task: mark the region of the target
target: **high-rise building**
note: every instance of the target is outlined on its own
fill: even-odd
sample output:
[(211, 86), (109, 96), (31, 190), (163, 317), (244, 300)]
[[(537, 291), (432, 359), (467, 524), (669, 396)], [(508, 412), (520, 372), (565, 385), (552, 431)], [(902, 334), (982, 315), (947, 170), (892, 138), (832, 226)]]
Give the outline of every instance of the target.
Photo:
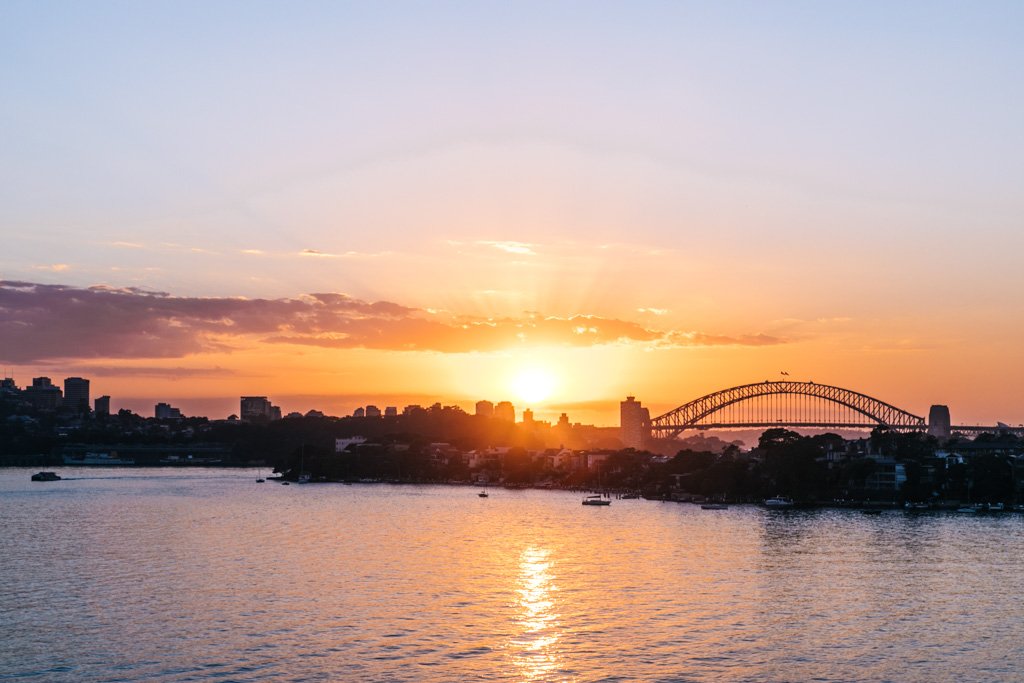
[(360, 418), (365, 417), (365, 410), (363, 407), (359, 407), (355, 409), (353, 413), (353, 417)]
[(635, 400), (635, 396), (627, 396), (626, 401), (620, 402), (620, 439), (626, 448), (642, 449), (651, 434), (649, 409), (642, 407), (640, 402)]
[(104, 395), (95, 399), (94, 404), (94, 412), (96, 416), (110, 416), (110, 396)]
[(60, 388), (52, 384), (50, 378), (46, 377), (38, 377), (32, 379), (32, 386), (26, 388), (23, 393), (24, 398), (37, 410), (54, 410), (60, 407), (62, 402), (62, 393)]
[(398, 411), (396, 406), (389, 406), (385, 408), (384, 415), (390, 417), (398, 416)]
[(944, 405), (932, 405), (929, 412), (927, 433), (932, 436), (942, 439), (948, 439), (951, 434), (951, 418), (948, 406)]
[(374, 417), (380, 417), (381, 413), (380, 409), (374, 405), (367, 405), (365, 409), (365, 415), (367, 418)]
[(21, 390), (17, 386), (13, 378), (4, 377), (3, 379), (0, 379), (0, 399), (5, 398), (10, 398), (19, 396), (21, 394)]
[(90, 380), (78, 377), (69, 377), (64, 380), (64, 386), (63, 407), (82, 414), (88, 413), (90, 408)]
[(523, 411), (522, 418), (522, 424), (529, 426), (533, 425), (534, 421), (534, 412), (528, 408)]
[(501, 401), (494, 406), (493, 418), (515, 423), (515, 410), (513, 404), (507, 401)]
[(494, 416), (494, 404), (490, 401), (482, 400), (475, 403), (475, 414), (478, 416), (486, 417), (490, 418)]
[(180, 409), (172, 407), (170, 404), (162, 402), (155, 405), (155, 419), (180, 419), (182, 416)]
[(264, 396), (243, 396), (240, 400), (240, 418), (244, 421), (268, 421), (280, 419), (281, 412), (279, 407), (275, 406)]

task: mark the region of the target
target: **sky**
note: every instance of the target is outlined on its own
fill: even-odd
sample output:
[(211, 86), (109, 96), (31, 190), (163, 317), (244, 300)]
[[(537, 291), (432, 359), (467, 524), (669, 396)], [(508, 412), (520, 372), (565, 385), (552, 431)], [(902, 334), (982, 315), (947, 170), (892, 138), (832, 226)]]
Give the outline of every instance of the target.
[(267, 395), (285, 410), (347, 413), (359, 405), (510, 400), (544, 418), (617, 425), (619, 399), (631, 393), (657, 414), (719, 389), (781, 375), (859, 390), (922, 416), (933, 403), (949, 404), (954, 423), (1024, 423), (1024, 270), (1020, 265), (1024, 236), (1024, 5), (1017, 2), (515, 2), (7, 2), (0, 7), (0, 366), (22, 386), (38, 375), (90, 377), (93, 394), (148, 415), (157, 400), (216, 418), (237, 411), (239, 395)]

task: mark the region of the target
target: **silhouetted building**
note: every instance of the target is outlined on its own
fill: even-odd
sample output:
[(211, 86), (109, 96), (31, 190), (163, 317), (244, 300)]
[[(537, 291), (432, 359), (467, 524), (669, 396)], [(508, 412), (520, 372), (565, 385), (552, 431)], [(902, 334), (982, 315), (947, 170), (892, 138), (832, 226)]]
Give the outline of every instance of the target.
[(650, 417), (648, 408), (643, 408), (640, 402), (636, 401), (634, 396), (627, 396), (626, 401), (620, 402), (620, 439), (625, 447), (639, 449), (643, 448), (650, 435)]
[(365, 409), (361, 407), (359, 407), (355, 409), (353, 413), (353, 417), (360, 418), (365, 417)]
[(272, 405), (270, 401), (264, 396), (249, 396), (240, 398), (240, 418), (244, 421), (268, 421), (281, 419), (281, 412), (279, 407)]
[(515, 410), (513, 404), (507, 401), (502, 401), (494, 406), (494, 418), (497, 419), (515, 423)]
[(523, 425), (530, 426), (534, 425), (534, 412), (528, 408), (523, 411), (522, 417), (522, 421)]
[(62, 403), (62, 393), (60, 388), (52, 384), (50, 378), (46, 377), (38, 377), (32, 379), (32, 386), (26, 388), (23, 393), (24, 398), (37, 410), (54, 410), (60, 407)]
[(6, 378), (0, 379), (0, 396), (16, 396), (21, 393), (20, 389), (16, 386), (14, 379), (5, 377)]
[(173, 407), (167, 403), (162, 402), (155, 405), (155, 419), (179, 419), (183, 417), (179, 409)]
[(384, 415), (391, 417), (397, 416), (398, 412), (397, 407), (393, 406), (389, 406), (385, 408)]
[(90, 406), (90, 380), (78, 377), (69, 377), (64, 380), (64, 386), (63, 407), (81, 414), (85, 414), (89, 412)]
[(487, 417), (489, 418), (494, 416), (494, 404), (490, 401), (482, 400), (475, 403), (475, 414), (478, 416)]
[(927, 433), (941, 439), (946, 439), (950, 437), (951, 433), (951, 419), (948, 406), (944, 405), (932, 405), (929, 412)]
[(96, 416), (110, 416), (110, 396), (104, 395), (95, 399), (94, 404), (94, 412)]
[(367, 418), (376, 417), (380, 417), (381, 413), (380, 409), (374, 405), (367, 405), (365, 411), (365, 415)]

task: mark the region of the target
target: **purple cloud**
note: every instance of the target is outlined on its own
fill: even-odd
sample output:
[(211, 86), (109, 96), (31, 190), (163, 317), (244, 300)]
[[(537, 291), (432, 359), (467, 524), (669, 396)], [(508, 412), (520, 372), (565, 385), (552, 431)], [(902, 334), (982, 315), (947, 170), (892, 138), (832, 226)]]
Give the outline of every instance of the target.
[(315, 293), (296, 298), (270, 299), (179, 297), (132, 288), (92, 287), (85, 288), (0, 280), (0, 361), (22, 363), (61, 359), (118, 358), (176, 358), (198, 353), (230, 351), (238, 339), (255, 339), (265, 343), (309, 345), (330, 348), (361, 348), (450, 352), (486, 351), (525, 345), (559, 345), (588, 346), (624, 342), (639, 342), (673, 346), (714, 345), (758, 345), (783, 343), (782, 339), (761, 335), (726, 337), (693, 332), (655, 331), (633, 322), (583, 315), (564, 318), (527, 314), (520, 318), (487, 319), (463, 317), (443, 317), (392, 302), (365, 302), (340, 293)]

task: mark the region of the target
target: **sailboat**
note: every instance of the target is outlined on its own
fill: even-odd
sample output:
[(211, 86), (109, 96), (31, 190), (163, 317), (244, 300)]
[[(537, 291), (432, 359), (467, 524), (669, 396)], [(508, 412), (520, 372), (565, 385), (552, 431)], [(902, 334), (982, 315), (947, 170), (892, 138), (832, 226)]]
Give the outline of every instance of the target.
[(256, 483), (263, 483), (266, 481), (265, 480), (262, 476), (260, 467), (259, 469), (258, 467), (258, 477), (256, 481)]

